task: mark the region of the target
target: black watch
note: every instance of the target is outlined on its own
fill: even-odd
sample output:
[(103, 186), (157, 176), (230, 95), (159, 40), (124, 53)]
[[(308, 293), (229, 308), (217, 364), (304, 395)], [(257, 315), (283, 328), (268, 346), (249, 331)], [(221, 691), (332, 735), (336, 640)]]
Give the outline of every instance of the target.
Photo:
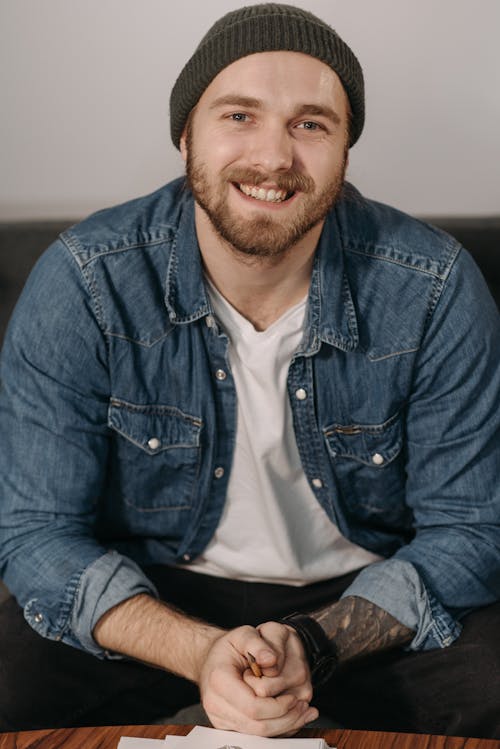
[(279, 622), (292, 627), (298, 635), (303, 645), (310, 669), (313, 688), (321, 686), (329, 680), (337, 668), (338, 660), (334, 646), (319, 623), (310, 617), (299, 613), (293, 613), (282, 618)]

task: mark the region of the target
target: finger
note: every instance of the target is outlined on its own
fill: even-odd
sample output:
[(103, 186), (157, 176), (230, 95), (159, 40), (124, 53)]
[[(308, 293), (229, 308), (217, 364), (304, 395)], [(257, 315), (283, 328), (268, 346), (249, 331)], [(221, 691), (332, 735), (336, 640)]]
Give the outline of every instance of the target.
[[(304, 717), (304, 726), (306, 726), (319, 717), (319, 711), (315, 708), (309, 708), (309, 709)], [(294, 736), (299, 729), (295, 729), (285, 733), (279, 735), (285, 738)]]
[(281, 670), (285, 661), (287, 644), (290, 634), (289, 629), (285, 626), (276, 622), (271, 621), (257, 626), (257, 629), (264, 642), (276, 653), (277, 659), (275, 664), (265, 670), (265, 674), (269, 676), (277, 675)]
[(209, 716), (214, 727), (238, 731), (254, 735), (269, 736), (292, 735), (318, 716), (318, 711), (304, 703), (296, 703), (294, 707), (284, 715), (272, 718), (258, 719), (240, 714), (230, 705), (226, 704), (220, 713)]
[(281, 695), (276, 698), (258, 698), (251, 689), (241, 682), (233, 684), (230, 692), (221, 689), (222, 684), (227, 685), (227, 678), (219, 673), (211, 678), (209, 688), (202, 696), (203, 705), (213, 725), (234, 730), (244, 730), (240, 727), (250, 722), (271, 721), (285, 717), (297, 707), (297, 699), (292, 695)]
[[(203, 691), (205, 701), (212, 712), (217, 712), (219, 705), (226, 702), (234, 707), (236, 711), (256, 719), (265, 719), (279, 717), (287, 713), (297, 703), (297, 698), (292, 694), (272, 696), (265, 695), (257, 696), (254, 690), (243, 680), (235, 667), (225, 666), (213, 671), (209, 675)], [(254, 678), (257, 683), (263, 680)]]
[(265, 676), (257, 678), (252, 674), (250, 670), (246, 670), (243, 674), (243, 680), (252, 690), (259, 697), (275, 697), (281, 694), (292, 694), (298, 699), (309, 703), (312, 698), (312, 686), (308, 677), (308, 672), (304, 670), (304, 677), (294, 678), (296, 679), (289, 678), (286, 672), (279, 676), (270, 678)]
[(248, 653), (252, 653), (258, 666), (262, 670), (272, 668), (276, 665), (278, 659), (278, 655), (271, 644), (262, 638), (256, 628), (244, 626), (236, 629), (229, 633), (228, 638), (232, 646), (245, 660), (245, 666), (249, 662)]

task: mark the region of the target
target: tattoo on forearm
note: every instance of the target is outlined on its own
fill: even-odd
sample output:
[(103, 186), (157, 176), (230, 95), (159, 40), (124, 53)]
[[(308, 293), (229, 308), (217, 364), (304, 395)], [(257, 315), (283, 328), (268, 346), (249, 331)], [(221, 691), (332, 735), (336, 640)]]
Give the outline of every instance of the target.
[(384, 610), (365, 599), (354, 596), (349, 596), (326, 608), (313, 613), (313, 618), (323, 627), (329, 638), (334, 642), (338, 658), (340, 662), (382, 651), (406, 644), (414, 637), (414, 631), (406, 627)]

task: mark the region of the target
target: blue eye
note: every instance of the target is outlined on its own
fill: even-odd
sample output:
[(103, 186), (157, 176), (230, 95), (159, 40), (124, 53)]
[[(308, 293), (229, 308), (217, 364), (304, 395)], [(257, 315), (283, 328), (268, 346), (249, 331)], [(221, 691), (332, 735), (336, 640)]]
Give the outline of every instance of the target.
[(246, 114), (239, 112), (230, 115), (230, 118), (234, 121), (239, 122), (245, 122), (248, 116)]
[(318, 123), (311, 121), (306, 121), (299, 124), (298, 127), (308, 130), (314, 131), (320, 129), (320, 125)]

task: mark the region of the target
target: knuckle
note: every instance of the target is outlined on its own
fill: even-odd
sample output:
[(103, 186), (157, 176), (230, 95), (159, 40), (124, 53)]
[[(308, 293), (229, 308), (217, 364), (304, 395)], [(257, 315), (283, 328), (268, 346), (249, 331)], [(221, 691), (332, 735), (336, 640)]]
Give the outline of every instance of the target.
[(259, 697), (265, 698), (269, 695), (269, 691), (265, 685), (260, 683), (257, 683), (253, 688), (255, 694)]
[(299, 698), (300, 699), (308, 703), (310, 703), (312, 699), (313, 695), (313, 690), (311, 686), (308, 685), (301, 688), (300, 693), (298, 696)]

